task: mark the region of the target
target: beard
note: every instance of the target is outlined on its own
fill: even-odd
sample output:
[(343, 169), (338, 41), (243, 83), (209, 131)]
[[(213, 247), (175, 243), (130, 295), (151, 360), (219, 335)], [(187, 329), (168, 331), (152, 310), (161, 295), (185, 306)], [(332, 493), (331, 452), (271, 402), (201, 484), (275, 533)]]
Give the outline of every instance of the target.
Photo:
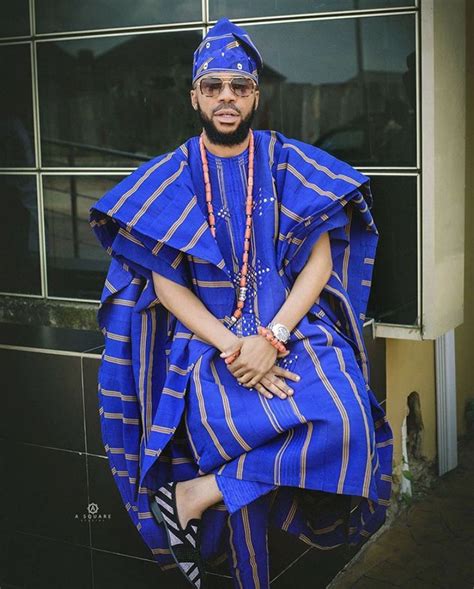
[(248, 116), (242, 119), (237, 128), (231, 132), (220, 132), (216, 127), (212, 119), (208, 117), (197, 104), (197, 111), (202, 125), (210, 142), (219, 145), (231, 146), (241, 144), (247, 137), (256, 111), (255, 102)]

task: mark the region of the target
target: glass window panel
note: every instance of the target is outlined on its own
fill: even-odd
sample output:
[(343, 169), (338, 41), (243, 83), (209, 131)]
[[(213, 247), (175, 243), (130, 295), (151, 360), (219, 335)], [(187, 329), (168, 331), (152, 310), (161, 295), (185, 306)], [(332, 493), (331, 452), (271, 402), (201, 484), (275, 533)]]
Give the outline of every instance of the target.
[(42, 33), (135, 26), (201, 21), (202, 15), (202, 5), (201, 0), (136, 0), (132, 3), (128, 0), (83, 0), (79, 2), (71, 0), (42, 0), (36, 3), (36, 19), (37, 31)]
[(416, 0), (260, 0), (256, 2), (252, 0), (241, 0), (237, 2), (233, 0), (209, 0), (210, 18), (216, 20), (225, 16), (229, 18), (238, 18), (259, 17), (296, 14), (318, 13), (372, 9), (406, 7), (414, 6)]
[(54, 42), (38, 42), (38, 60), (41, 132), (43, 165), (49, 166), (116, 166), (133, 167), (154, 156), (173, 149), (190, 136), (198, 132), (198, 119), (190, 104), (189, 92), (191, 85), (193, 51), (203, 38), (200, 31), (179, 32), (118, 36)]
[[(416, 166), (416, 154), (415, 16), (411, 14), (309, 21), (280, 24), (252, 25), (245, 26), (262, 54), (265, 66), (261, 77), (261, 102), (256, 113), (255, 125), (260, 128), (271, 128), (320, 147), (353, 165), (370, 166)], [(291, 43), (281, 43), (281, 39), (291, 39)]]
[(374, 201), (371, 211), (379, 233), (379, 238), (373, 274), (372, 287), (368, 304), (367, 317), (372, 317), (381, 322), (402, 325), (415, 325), (417, 321), (417, 303), (418, 299), (417, 284), (417, 259), (418, 255), (417, 236), (417, 178), (413, 176), (371, 176), (371, 183)]
[(22, 36), (30, 34), (29, 13), (29, 4), (28, 0), (14, 0), (16, 1), (2, 2), (2, 15), (0, 19), (0, 37)]
[(0, 97), (0, 167), (35, 167), (33, 121), (30, 43), (20, 44), (0, 46), (0, 78), (2, 82), (2, 89)]
[(99, 243), (89, 225), (89, 208), (107, 191), (119, 182), (123, 178), (113, 176), (43, 175), (43, 198), (44, 202), (47, 257), (48, 295), (70, 298), (99, 299), (108, 267), (111, 259)]
[(1, 262), (0, 283), (0, 291), (21, 294), (41, 294), (41, 281), (39, 251), (38, 215), (37, 200), (36, 175), (10, 175), (2, 174), (0, 178), (0, 198), (3, 213), (0, 217), (0, 258)]

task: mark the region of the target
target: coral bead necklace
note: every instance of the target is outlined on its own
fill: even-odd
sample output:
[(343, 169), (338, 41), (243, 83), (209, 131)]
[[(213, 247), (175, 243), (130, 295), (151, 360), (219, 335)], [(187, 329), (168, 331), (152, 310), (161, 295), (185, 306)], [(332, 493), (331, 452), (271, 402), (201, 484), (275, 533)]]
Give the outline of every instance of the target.
[[(254, 159), (254, 137), (251, 128), (249, 131), (249, 164), (247, 184), (246, 213), (246, 225), (244, 237), (244, 246), (237, 306), (230, 318), (231, 324), (235, 324), (237, 320), (241, 317), (246, 297), (247, 288), (248, 259), (249, 255), (252, 220), (253, 195)], [(211, 232), (214, 238), (216, 237), (216, 230), (215, 219), (212, 201), (212, 197), (207, 156), (202, 133), (199, 140), (204, 179), (208, 214), (208, 220)]]

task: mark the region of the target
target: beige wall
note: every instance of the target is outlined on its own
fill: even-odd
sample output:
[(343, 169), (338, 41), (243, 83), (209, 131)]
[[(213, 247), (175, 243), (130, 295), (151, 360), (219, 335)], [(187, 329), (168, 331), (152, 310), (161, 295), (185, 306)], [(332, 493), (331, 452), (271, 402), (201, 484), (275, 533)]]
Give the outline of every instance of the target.
[(455, 329), (457, 397), (458, 401), (457, 408), (458, 434), (462, 436), (466, 431), (464, 416), (466, 402), (468, 398), (474, 398), (474, 233), (472, 225), (474, 218), (474, 79), (474, 40), (473, 36), (474, 24), (474, 2), (471, 0), (466, 3), (466, 62), (467, 76), (466, 99), (466, 167), (465, 230), (465, 273), (464, 296), (464, 323)]
[(422, 436), (422, 453), (428, 460), (433, 460), (436, 455), (436, 422), (434, 340), (418, 341), (399, 340), (391, 338), (386, 340), (387, 400), (386, 404), (387, 416), (394, 434), (394, 463), (399, 466), (401, 462), (401, 429), (404, 417), (407, 413), (407, 398), (411, 392), (416, 391), (420, 397), (421, 410), (424, 428)]
[[(394, 463), (398, 468), (401, 464), (401, 427), (407, 411), (407, 398), (412, 391), (417, 391), (420, 397), (422, 417), (424, 426), (422, 448), (422, 453), (428, 460), (434, 460), (437, 452), (436, 431), (435, 340), (413, 341), (392, 338), (386, 340), (387, 399), (386, 407), (387, 415), (394, 434)], [(474, 29), (474, 1), (467, 1), (466, 6), (466, 68), (467, 72), (466, 105), (466, 177), (464, 226), (465, 231), (464, 292), (464, 310), (463, 323), (455, 328), (456, 362), (457, 408), (458, 435), (463, 435), (466, 431), (464, 415), (467, 398), (474, 398), (474, 232), (472, 225), (474, 218), (474, 37), (471, 33)], [(441, 38), (435, 33), (434, 45)], [(446, 6), (436, 4), (444, 10)]]
[(465, 209), (465, 131), (466, 119), (465, 88), (466, 84), (465, 67), (465, 0), (422, 0), (420, 4), (421, 12), (421, 78), (422, 196), (422, 313), (423, 339), (434, 339), (463, 323), (463, 308), (465, 252), (464, 233)]

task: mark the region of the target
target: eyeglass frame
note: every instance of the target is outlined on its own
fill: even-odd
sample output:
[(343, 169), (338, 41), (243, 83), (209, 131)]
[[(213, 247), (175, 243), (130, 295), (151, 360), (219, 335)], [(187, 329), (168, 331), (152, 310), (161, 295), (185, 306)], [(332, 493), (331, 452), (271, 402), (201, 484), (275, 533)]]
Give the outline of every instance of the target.
[[(243, 75), (236, 75), (229, 78), (223, 78), (217, 75), (204, 75), (199, 78), (194, 84), (193, 89), (199, 88), (200, 93), (207, 98), (214, 98), (211, 96), (208, 96), (202, 92), (201, 84), (204, 79), (215, 78), (219, 79), (223, 84), (223, 85), (219, 93), (215, 98), (218, 98), (224, 89), (225, 85), (228, 84), (232, 94), (238, 98), (248, 98), (253, 95), (259, 90), (259, 86), (251, 77)], [(248, 96), (238, 96), (232, 88), (231, 83), (234, 79), (238, 79), (239, 78), (244, 78), (252, 82), (252, 90)]]

